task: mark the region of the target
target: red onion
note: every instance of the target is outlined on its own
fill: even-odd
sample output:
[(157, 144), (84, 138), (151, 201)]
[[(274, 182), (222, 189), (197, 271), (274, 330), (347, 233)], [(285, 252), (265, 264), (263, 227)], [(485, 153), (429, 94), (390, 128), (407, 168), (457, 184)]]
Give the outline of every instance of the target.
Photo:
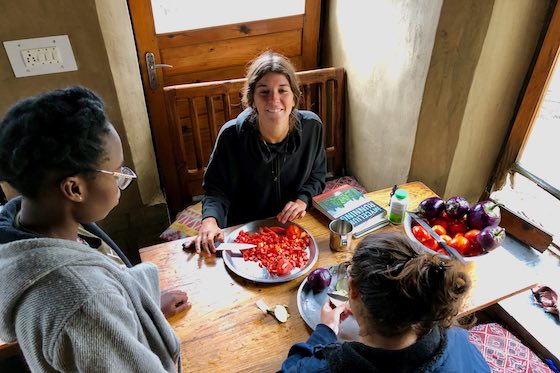
[(329, 286), (331, 282), (332, 276), (328, 269), (322, 267), (314, 270), (307, 276), (307, 280), (312, 290), (317, 292), (323, 290)]

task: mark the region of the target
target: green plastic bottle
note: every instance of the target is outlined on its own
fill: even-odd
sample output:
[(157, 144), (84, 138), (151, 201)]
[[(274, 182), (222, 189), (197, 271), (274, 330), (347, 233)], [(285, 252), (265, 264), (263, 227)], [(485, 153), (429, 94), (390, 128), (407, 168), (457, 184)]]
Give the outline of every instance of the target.
[(402, 189), (397, 189), (391, 199), (389, 216), (389, 220), (393, 223), (398, 224), (402, 224), (405, 216), (409, 201), (407, 191)]

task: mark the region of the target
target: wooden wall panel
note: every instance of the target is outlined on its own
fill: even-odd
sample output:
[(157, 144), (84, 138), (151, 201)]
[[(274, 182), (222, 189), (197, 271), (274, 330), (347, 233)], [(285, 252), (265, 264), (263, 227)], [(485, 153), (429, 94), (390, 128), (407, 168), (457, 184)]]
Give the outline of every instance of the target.
[(284, 17), (273, 19), (234, 24), (223, 26), (173, 33), (156, 35), (160, 49), (167, 49), (186, 45), (190, 45), (239, 38), (245, 38), (260, 35), (276, 33), (291, 30), (302, 30), (304, 25), (304, 15), (298, 15), (296, 16)]
[(244, 65), (260, 53), (268, 49), (272, 49), (289, 57), (296, 56), (299, 54), (302, 48), (302, 34), (300, 30), (282, 32), (274, 34), (261, 35), (250, 38), (231, 39), (231, 40), (206, 43), (161, 50), (160, 52), (163, 63), (172, 65), (175, 67), (164, 70), (164, 75), (168, 76), (183, 74), (191, 72), (209, 70), (223, 68), (235, 65)]
[[(165, 86), (177, 85), (181, 84), (223, 80), (245, 77), (247, 66), (247, 60), (245, 64), (218, 69), (191, 72), (178, 75), (169, 75), (164, 77)], [(294, 64), (296, 70), (303, 70), (303, 58), (300, 56), (290, 57), (290, 61)]]

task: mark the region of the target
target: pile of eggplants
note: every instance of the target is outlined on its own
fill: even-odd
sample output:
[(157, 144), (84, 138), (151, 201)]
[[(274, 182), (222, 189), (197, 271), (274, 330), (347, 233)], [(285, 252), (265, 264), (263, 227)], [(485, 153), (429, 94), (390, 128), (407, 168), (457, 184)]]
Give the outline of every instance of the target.
[(490, 200), (482, 201), (470, 206), (469, 202), (463, 197), (459, 196), (454, 196), (445, 201), (438, 197), (430, 197), (421, 201), (416, 211), (417, 214), (425, 218), (430, 219), (442, 216), (444, 210), (449, 219), (461, 220), (465, 221), (469, 229), (477, 229), (481, 231), (476, 238), (479, 245), (483, 250), (488, 251), (492, 250), (501, 245), (505, 237), (505, 229), (499, 226), (501, 219), (500, 204)]

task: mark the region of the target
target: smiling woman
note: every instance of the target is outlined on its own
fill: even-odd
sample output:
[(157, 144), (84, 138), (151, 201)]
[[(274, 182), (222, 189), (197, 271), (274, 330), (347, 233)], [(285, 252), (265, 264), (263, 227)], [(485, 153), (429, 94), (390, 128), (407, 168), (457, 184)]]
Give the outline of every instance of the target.
[(301, 95), (294, 67), (286, 57), (272, 52), (265, 52), (252, 61), (248, 69), (242, 100), (245, 110), (236, 118), (226, 123), (221, 129), (215, 144), (204, 178), (203, 186), (205, 193), (203, 200), (202, 225), (197, 238), (197, 251), (202, 247), (208, 252), (215, 250), (214, 241), (224, 240), (222, 228), (255, 220), (276, 216), (280, 223), (303, 217), (313, 197), (325, 190), (326, 156), (323, 144), (323, 126), (319, 117), (311, 112), (297, 109)]

